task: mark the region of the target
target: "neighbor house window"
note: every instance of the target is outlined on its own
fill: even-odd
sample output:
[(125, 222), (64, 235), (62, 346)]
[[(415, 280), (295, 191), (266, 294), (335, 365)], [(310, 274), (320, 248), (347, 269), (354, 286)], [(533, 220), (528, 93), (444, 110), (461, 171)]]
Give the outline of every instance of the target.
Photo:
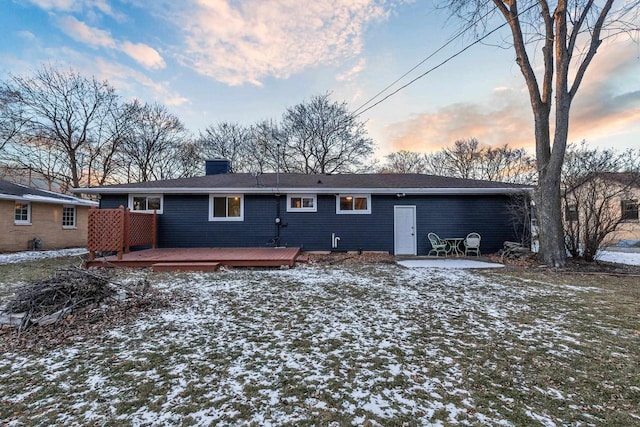
[(76, 208), (73, 206), (68, 207), (64, 205), (62, 216), (62, 224), (63, 228), (76, 228)]
[(578, 219), (578, 212), (577, 205), (573, 204), (574, 205), (568, 205), (566, 206), (565, 215), (565, 220), (568, 221), (577, 221)]
[(210, 196), (209, 211), (209, 221), (243, 221), (244, 204), (242, 195), (219, 195), (215, 194)]
[(629, 221), (638, 221), (639, 217), (638, 200), (624, 200), (620, 203), (622, 204), (621, 208), (622, 212), (622, 220)]
[(14, 223), (17, 225), (31, 225), (31, 207), (30, 203), (20, 202), (16, 202), (15, 206), (15, 210)]
[(315, 194), (287, 194), (287, 212), (317, 212), (317, 198)]
[(129, 195), (129, 207), (131, 210), (136, 212), (151, 213), (155, 210), (159, 214), (161, 214), (163, 209), (163, 195)]
[(371, 214), (371, 200), (370, 195), (356, 194), (341, 194), (336, 197), (336, 214)]

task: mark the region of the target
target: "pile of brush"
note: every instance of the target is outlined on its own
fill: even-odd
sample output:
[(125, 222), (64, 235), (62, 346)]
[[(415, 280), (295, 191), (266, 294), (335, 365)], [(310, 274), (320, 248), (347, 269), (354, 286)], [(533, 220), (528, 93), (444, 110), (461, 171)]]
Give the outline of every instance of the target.
[(145, 280), (127, 286), (112, 281), (107, 273), (77, 268), (66, 268), (56, 270), (52, 276), (46, 279), (33, 281), (18, 289), (15, 296), (0, 313), (0, 325), (8, 325), (16, 327), (21, 331), (35, 325), (42, 326), (56, 323), (73, 314), (90, 307), (97, 307), (112, 301), (122, 301), (145, 293), (151, 285)]
[(503, 249), (498, 252), (503, 263), (505, 259), (509, 260), (524, 259), (531, 259), (536, 256), (529, 247), (525, 246), (518, 242), (504, 241)]

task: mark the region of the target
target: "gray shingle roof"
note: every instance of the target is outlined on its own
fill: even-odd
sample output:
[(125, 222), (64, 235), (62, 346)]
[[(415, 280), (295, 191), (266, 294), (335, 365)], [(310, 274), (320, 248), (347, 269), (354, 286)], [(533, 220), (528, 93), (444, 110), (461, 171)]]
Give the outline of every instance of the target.
[(30, 200), (36, 202), (40, 201), (47, 203), (53, 203), (57, 201), (61, 204), (88, 205), (94, 205), (95, 203), (72, 196), (33, 188), (23, 185), (14, 183), (0, 179), (0, 199), (9, 199)]
[(194, 190), (236, 189), (246, 191), (267, 192), (266, 190), (280, 189), (293, 191), (297, 189), (312, 190), (319, 192), (346, 189), (350, 191), (360, 189), (364, 192), (375, 190), (387, 190), (391, 192), (398, 189), (419, 191), (424, 189), (509, 190), (529, 190), (531, 186), (488, 181), (473, 180), (422, 174), (333, 174), (329, 175), (311, 174), (280, 174), (278, 186), (276, 174), (268, 173), (255, 176), (251, 174), (237, 174), (221, 174), (179, 179), (107, 186), (75, 190), (79, 192), (96, 193), (111, 193), (137, 191), (160, 191), (167, 193)]

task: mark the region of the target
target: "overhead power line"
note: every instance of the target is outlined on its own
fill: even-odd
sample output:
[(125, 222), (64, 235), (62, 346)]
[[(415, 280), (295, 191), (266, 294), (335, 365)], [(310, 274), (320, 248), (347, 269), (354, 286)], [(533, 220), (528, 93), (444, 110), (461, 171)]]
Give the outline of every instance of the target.
[[(362, 106), (357, 109), (353, 117), (358, 117), (391, 97), (407, 87), (450, 61), (465, 52), (465, 51), (478, 44), (491, 35), (508, 24), (508, 22), (505, 22), (487, 33), (472, 43), (466, 46), (457, 52), (423, 73), (397, 89), (378, 101), (366, 108), (362, 109)], [(384, 89), (377, 94), (370, 100), (366, 102), (363, 106), (366, 105), (378, 96), (396, 83), (409, 73), (427, 60), (427, 58)], [(537, 5), (534, 3), (523, 11), (519, 12), (518, 16), (530, 10)], [(439, 52), (446, 44), (438, 50)], [(458, 37), (458, 34), (454, 39)], [(451, 42), (447, 42), (448, 45)], [(434, 55), (436, 52), (429, 57)]]
[[(471, 23), (449, 39), (448, 41), (430, 54), (406, 72), (401, 76), (385, 87), (352, 112), (356, 114), (362, 109), (379, 96), (386, 91), (423, 64), (445, 48), (446, 47), (464, 34), (479, 22), (493, 12), (490, 10), (481, 17)], [(491, 0), (487, 0), (483, 6), (484, 6)]]

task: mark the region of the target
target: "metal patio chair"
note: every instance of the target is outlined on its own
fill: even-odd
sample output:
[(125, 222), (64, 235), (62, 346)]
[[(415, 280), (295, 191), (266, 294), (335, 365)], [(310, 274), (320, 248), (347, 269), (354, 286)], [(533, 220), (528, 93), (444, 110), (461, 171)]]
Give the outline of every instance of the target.
[(480, 251), (480, 247), (481, 237), (479, 233), (473, 232), (468, 234), (464, 240), (465, 256), (467, 256), (469, 252), (474, 252), (477, 257), (481, 255)]
[(441, 239), (436, 233), (430, 232), (427, 236), (432, 248), (427, 255), (430, 256), (432, 252), (436, 252), (435, 253), (437, 257), (440, 252), (442, 252), (446, 258), (447, 252), (447, 242)]

